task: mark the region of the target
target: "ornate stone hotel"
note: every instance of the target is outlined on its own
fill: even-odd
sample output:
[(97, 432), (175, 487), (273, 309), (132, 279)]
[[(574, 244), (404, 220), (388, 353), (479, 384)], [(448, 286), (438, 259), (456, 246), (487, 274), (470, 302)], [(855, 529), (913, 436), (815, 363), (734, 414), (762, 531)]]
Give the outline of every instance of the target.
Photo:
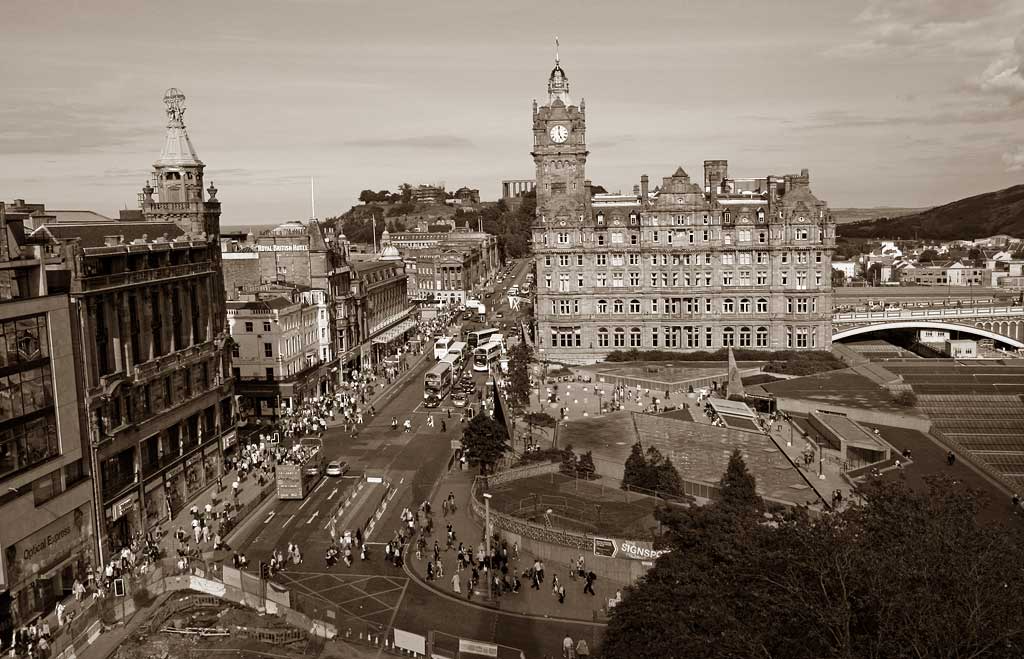
[(810, 192), (808, 170), (792, 175), (731, 179), (726, 160), (705, 160), (703, 181), (695, 181), (680, 167), (651, 191), (646, 174), (630, 194), (594, 194), (584, 172), (587, 158), (585, 101), (576, 104), (570, 99), (568, 80), (557, 59), (548, 81), (548, 104), (533, 107), (534, 160), (536, 165), (537, 212), (532, 229), (537, 279), (537, 341), (545, 359), (576, 363), (595, 362), (617, 350), (713, 350), (729, 346), (770, 350), (829, 348), (831, 341), (831, 255), (836, 229), (827, 205)]

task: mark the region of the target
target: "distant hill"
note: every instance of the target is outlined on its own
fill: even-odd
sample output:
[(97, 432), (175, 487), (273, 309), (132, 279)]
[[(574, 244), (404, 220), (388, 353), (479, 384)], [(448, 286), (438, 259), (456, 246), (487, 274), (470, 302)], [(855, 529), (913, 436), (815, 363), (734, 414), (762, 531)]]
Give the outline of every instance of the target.
[(831, 209), (832, 214), (837, 224), (844, 224), (863, 221), (874, 220), (882, 218), (894, 218), (921, 212), (928, 209), (920, 208), (880, 207), (874, 207), (870, 208), (835, 208)]
[(838, 229), (838, 236), (848, 238), (865, 238), (940, 239), (947, 240), (980, 238), (998, 234), (1006, 234), (1017, 237), (1024, 237), (1024, 184), (997, 191), (980, 194), (916, 213), (900, 217), (842, 224)]

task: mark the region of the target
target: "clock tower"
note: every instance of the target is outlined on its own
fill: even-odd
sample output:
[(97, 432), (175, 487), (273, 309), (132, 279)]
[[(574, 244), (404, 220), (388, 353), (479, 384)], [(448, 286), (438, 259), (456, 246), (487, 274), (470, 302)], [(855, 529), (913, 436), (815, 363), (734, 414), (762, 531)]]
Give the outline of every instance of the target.
[(569, 97), (569, 81), (560, 65), (556, 49), (555, 65), (548, 80), (548, 103), (538, 108), (535, 100), (533, 107), (533, 157), (536, 168), (537, 213), (534, 222), (534, 238), (543, 240), (545, 230), (568, 227), (578, 228), (589, 219), (590, 196), (585, 184), (585, 162), (588, 154), (585, 137), (585, 101), (575, 106)]
[(536, 167), (536, 212), (532, 226), (533, 251), (535, 256), (537, 321), (536, 339), (542, 358), (581, 361), (587, 359), (589, 349), (585, 347), (583, 327), (579, 320), (584, 283), (583, 263), (588, 241), (593, 240), (590, 187), (585, 175), (585, 166), (588, 153), (585, 136), (585, 102), (575, 105), (570, 98), (568, 79), (559, 62), (556, 39), (555, 65), (548, 79), (548, 102), (540, 107), (533, 102), (533, 149), (531, 153)]

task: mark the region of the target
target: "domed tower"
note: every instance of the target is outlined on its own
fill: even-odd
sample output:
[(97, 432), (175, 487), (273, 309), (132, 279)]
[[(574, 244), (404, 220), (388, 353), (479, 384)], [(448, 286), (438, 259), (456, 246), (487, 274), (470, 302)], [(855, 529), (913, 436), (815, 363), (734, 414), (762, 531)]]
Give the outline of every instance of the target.
[(381, 250), (378, 259), (382, 261), (401, 261), (401, 255), (399, 251), (395, 246), (391, 244), (390, 235), (386, 227), (385, 227), (380, 238), (380, 242)]
[[(170, 88), (165, 93), (163, 99), (168, 120), (164, 143), (159, 158), (153, 163), (153, 179), (156, 187), (147, 186), (143, 189), (142, 202), (143, 213), (146, 218), (158, 221), (174, 221), (188, 234), (194, 237), (205, 235), (209, 240), (219, 240), (220, 203), (216, 198), (216, 188), (211, 184), (208, 191), (208, 200), (204, 199), (203, 178), (204, 164), (197, 156), (183, 121), (185, 109), (185, 96), (178, 88)], [(154, 201), (154, 191), (158, 197)]]

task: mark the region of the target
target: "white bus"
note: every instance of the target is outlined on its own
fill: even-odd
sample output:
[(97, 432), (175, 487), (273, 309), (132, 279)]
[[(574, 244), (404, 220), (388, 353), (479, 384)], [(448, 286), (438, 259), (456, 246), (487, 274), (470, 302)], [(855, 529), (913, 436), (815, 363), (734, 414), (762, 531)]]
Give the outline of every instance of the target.
[(476, 348), (473, 353), (473, 371), (485, 372), (488, 371), (491, 364), (497, 362), (502, 352), (502, 344), (495, 342), (491, 342)]
[(441, 361), (429, 370), (424, 376), (424, 405), (427, 407), (438, 407), (442, 401), (451, 392), (453, 374), (451, 362), (446, 361)]
[(464, 358), (461, 353), (451, 353), (451, 352), (443, 358), (440, 363), (447, 363), (451, 365), (453, 379), (456, 379), (460, 375), (465, 363)]
[(451, 355), (459, 354), (460, 363), (464, 364), (469, 355), (468, 344), (460, 341), (456, 341), (450, 346), (448, 354)]
[(434, 353), (435, 361), (438, 361), (448, 354), (450, 347), (454, 341), (453, 337), (447, 336), (442, 336), (435, 341), (434, 346)]
[(470, 332), (467, 336), (467, 342), (469, 350), (474, 350), (479, 346), (483, 346), (491, 341), (491, 337), (498, 334), (500, 330), (496, 328), (489, 328)]

